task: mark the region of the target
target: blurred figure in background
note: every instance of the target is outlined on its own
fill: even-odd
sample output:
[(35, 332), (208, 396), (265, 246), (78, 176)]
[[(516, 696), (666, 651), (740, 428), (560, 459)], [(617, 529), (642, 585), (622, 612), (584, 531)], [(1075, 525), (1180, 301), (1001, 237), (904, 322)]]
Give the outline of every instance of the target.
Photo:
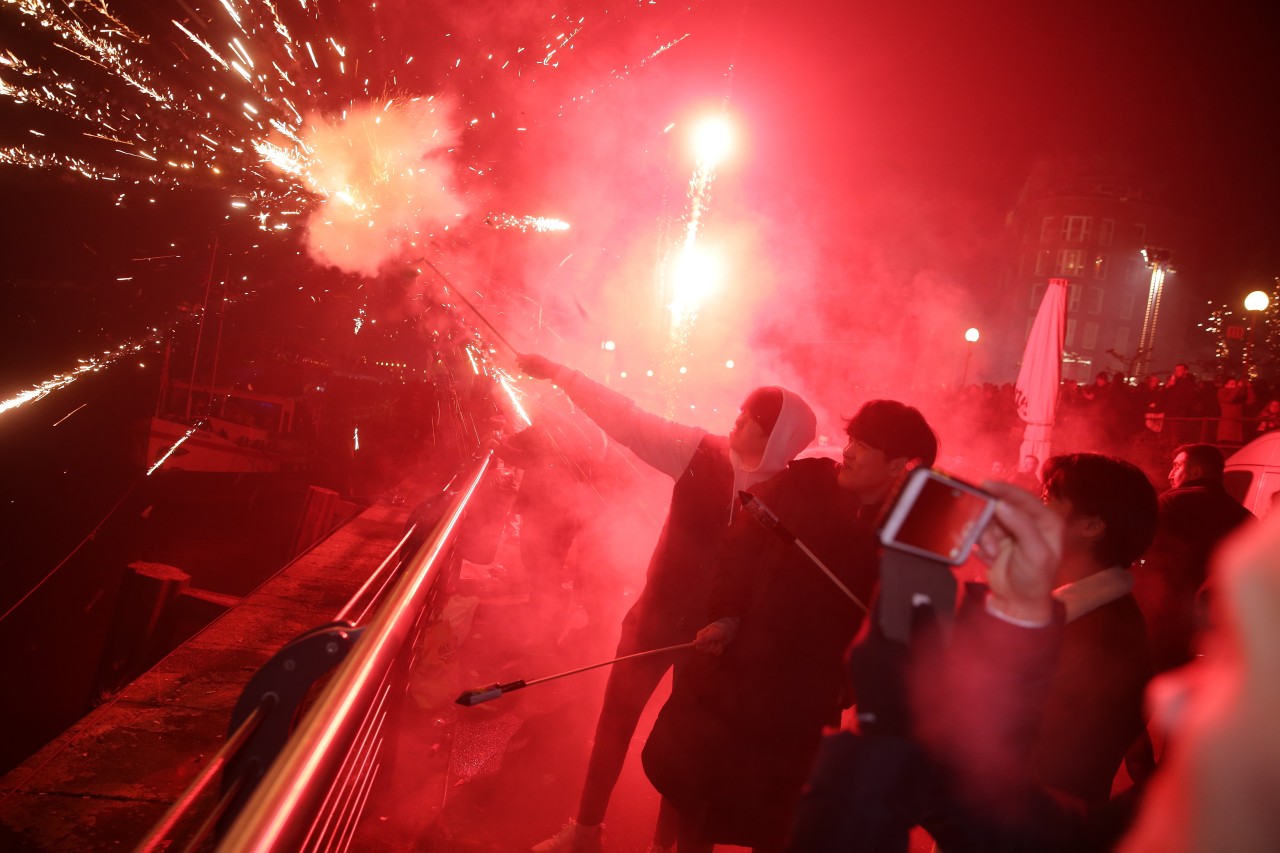
[(1217, 393), (1220, 415), (1216, 436), (1217, 444), (1242, 444), (1244, 440), (1243, 420), (1245, 407), (1254, 405), (1256, 401), (1252, 386), (1249, 382), (1237, 379), (1233, 376), (1228, 376)]
[(1210, 444), (1189, 444), (1176, 448), (1168, 478), (1171, 488), (1160, 496), (1157, 535), (1145, 561), (1134, 569), (1135, 595), (1145, 616), (1157, 673), (1190, 662), (1195, 652), (1195, 639), (1202, 621), (1198, 613), (1198, 597), (1208, 577), (1209, 561), (1219, 543), (1253, 516), (1223, 488), (1224, 460), (1222, 452)]
[(1255, 525), (1244, 528), (1226, 541), (1215, 566), (1218, 594), (1211, 603), (1214, 627), (1205, 638), (1203, 657), (1154, 681), (1150, 691), (1153, 720), (1167, 734), (1166, 758), (1149, 787), (1134, 828), (1119, 849), (1123, 853), (1214, 853), (1227, 850), (1256, 851), (1280, 849), (1280, 708), (1280, 514), (1272, 513)]

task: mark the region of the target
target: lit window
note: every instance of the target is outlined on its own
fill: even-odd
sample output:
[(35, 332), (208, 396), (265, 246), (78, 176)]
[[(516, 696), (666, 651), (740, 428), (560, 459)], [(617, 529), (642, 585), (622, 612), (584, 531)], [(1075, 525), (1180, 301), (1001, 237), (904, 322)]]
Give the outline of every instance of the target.
[(1092, 274), (1094, 279), (1099, 280), (1105, 280), (1107, 271), (1108, 260), (1108, 256), (1104, 255), (1097, 255), (1094, 259), (1092, 266)]
[(1075, 249), (1063, 249), (1058, 251), (1058, 274), (1068, 276), (1078, 276), (1083, 274), (1084, 268), (1084, 255), (1083, 250)]

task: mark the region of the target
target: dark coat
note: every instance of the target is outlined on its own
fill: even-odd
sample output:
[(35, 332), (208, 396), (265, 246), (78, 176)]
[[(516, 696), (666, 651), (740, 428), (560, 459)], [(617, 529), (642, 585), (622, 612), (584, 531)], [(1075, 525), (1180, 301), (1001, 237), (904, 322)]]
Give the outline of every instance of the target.
[(1159, 518), (1156, 537), (1144, 560), (1133, 569), (1135, 580), (1134, 595), (1146, 619), (1156, 670), (1163, 671), (1191, 660), (1197, 625), (1197, 596), (1208, 578), (1209, 563), (1215, 548), (1228, 535), (1253, 516), (1225, 491), (1220, 481), (1196, 478), (1166, 492), (1159, 498)]
[[(842, 656), (861, 623), (861, 612), (798, 549), (761, 527), (747, 512), (738, 513), (725, 544), (707, 622), (729, 615), (741, 619), (737, 634), (721, 656), (696, 654), (678, 679), (644, 750), (645, 768), (657, 788), (707, 840), (749, 846), (778, 845), (783, 838), (821, 736), (823, 725), (837, 722), (846, 687)], [(839, 487), (833, 459), (801, 459), (756, 489), (757, 496), (863, 601), (869, 601), (877, 576), (875, 521), (880, 507), (860, 507), (851, 493)]]
[(1145, 727), (1144, 692), (1152, 672), (1143, 617), (1132, 595), (1126, 595), (1083, 616), (1066, 626), (1060, 658), (1053, 677), (1032, 759), (1035, 782), (1066, 792), (1092, 806), (1108, 802), (1113, 779), (1127, 751)]

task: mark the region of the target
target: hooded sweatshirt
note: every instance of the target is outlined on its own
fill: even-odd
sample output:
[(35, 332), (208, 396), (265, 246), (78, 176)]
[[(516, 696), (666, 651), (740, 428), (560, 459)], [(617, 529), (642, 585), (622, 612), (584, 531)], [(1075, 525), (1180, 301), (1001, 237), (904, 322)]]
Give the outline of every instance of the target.
[(671, 505), (649, 565), (645, 588), (627, 619), (635, 647), (648, 648), (691, 640), (695, 632), (705, 625), (717, 551), (731, 520), (738, 490), (749, 489), (784, 469), (789, 461), (815, 438), (816, 418), (809, 406), (797, 395), (782, 388), (783, 403), (759, 464), (748, 470), (729, 448), (728, 437), (713, 435), (700, 428), (678, 424), (637, 408), (634, 402), (572, 370), (562, 367), (553, 379), (605, 433), (634, 452), (641, 460), (675, 480)]

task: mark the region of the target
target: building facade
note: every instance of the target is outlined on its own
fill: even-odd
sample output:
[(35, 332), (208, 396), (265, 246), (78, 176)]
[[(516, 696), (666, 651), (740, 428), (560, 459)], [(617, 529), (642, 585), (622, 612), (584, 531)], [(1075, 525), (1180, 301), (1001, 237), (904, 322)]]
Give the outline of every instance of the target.
[(1122, 371), (1129, 376), (1146, 361), (1152, 370), (1164, 370), (1160, 343), (1168, 337), (1170, 289), (1177, 277), (1167, 273), (1160, 313), (1154, 313), (1154, 343), (1145, 354), (1140, 350), (1152, 271), (1143, 250), (1160, 249), (1176, 261), (1178, 239), (1172, 215), (1158, 187), (1139, 179), (1134, 171), (1109, 160), (1063, 159), (1037, 163), (1007, 219), (1008, 263), (1002, 277), (1004, 327), (1008, 341), (1002, 364), (1016, 365), (1050, 278), (1065, 278), (1068, 282), (1063, 378), (1086, 382), (1101, 371)]

